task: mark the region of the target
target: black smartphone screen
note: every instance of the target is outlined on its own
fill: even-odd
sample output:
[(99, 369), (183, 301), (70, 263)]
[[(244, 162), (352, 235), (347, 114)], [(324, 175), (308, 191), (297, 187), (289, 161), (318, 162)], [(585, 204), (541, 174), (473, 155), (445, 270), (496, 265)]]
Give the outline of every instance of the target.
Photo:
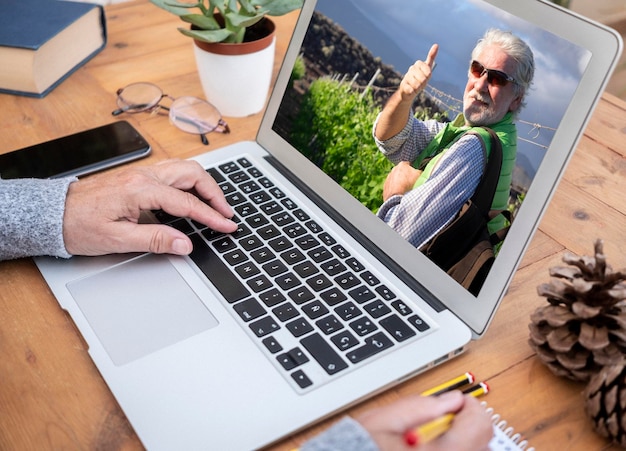
[(56, 178), (70, 175), (81, 176), (123, 163), (147, 156), (151, 149), (149, 144), (127, 121), (119, 121), (110, 124), (52, 140), (0, 155), (0, 178), (6, 179), (23, 178)]

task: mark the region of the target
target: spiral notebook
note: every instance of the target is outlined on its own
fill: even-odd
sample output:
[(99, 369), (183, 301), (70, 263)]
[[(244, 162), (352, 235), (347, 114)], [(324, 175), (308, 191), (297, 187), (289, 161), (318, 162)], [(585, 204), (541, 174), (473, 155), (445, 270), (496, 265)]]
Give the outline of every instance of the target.
[(534, 448), (529, 445), (528, 441), (523, 438), (521, 434), (515, 433), (514, 428), (507, 423), (500, 415), (494, 412), (493, 408), (487, 406), (486, 402), (482, 402), (491, 418), (493, 422), (494, 435), (489, 444), (489, 449), (492, 451), (514, 451), (519, 450), (534, 451)]

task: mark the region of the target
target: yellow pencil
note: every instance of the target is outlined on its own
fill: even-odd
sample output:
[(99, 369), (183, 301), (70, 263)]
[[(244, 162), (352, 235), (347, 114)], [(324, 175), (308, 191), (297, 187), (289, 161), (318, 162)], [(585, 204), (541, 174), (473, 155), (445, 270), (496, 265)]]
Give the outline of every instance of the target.
[[(405, 433), (405, 442), (410, 446), (426, 443), (438, 437), (449, 429), (455, 415), (454, 413), (449, 413), (423, 424), (414, 429), (410, 430)], [(480, 383), (464, 391), (463, 393), (468, 394), (474, 397), (478, 397), (488, 393), (489, 391), (489, 386), (484, 382), (480, 382)]]
[(461, 387), (467, 384), (472, 384), (475, 380), (473, 373), (467, 372), (462, 375), (454, 378), (437, 386), (425, 391), (420, 394), (423, 396), (435, 396)]

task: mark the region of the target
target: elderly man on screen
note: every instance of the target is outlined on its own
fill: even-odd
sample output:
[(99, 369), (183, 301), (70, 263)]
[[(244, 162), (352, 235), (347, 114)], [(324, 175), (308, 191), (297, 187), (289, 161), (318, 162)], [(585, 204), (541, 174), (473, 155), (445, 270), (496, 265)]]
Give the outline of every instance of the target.
[[(463, 113), (450, 123), (443, 123), (432, 120), (421, 121), (413, 117), (412, 106), (415, 98), (426, 86), (431, 77), (438, 51), (438, 44), (432, 46), (425, 61), (417, 61), (405, 75), (398, 89), (390, 98), (374, 125), (374, 137), (379, 148), (395, 165), (386, 180), (383, 191), (384, 202), (378, 212), (378, 216), (418, 249), (453, 219), (461, 207), (473, 194), (480, 181), (486, 162), (485, 152), (490, 153), (490, 140), (488, 132), (479, 126), (487, 126), (495, 131), (502, 144), (503, 162), (492, 209), (506, 210), (516, 155), (517, 130), (513, 120), (524, 104), (524, 98), (534, 76), (534, 60), (532, 52), (526, 43), (512, 33), (490, 28), (473, 49), (463, 100)], [(489, 232), (493, 233), (505, 226), (504, 216), (499, 215), (489, 223)], [(482, 149), (481, 140), (475, 135), (465, 133), (470, 130), (479, 133), (488, 149)], [(417, 169), (422, 160), (434, 156), (424, 168)]]

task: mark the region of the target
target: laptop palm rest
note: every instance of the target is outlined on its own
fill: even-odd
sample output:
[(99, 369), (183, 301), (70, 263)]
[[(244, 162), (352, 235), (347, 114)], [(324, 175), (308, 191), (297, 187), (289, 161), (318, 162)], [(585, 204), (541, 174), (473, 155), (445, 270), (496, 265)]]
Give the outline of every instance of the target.
[(150, 254), (146, 254), (91, 276), (68, 283), (67, 287), (93, 330), (112, 360), (117, 365), (122, 365), (197, 334), (219, 324), (215, 318), (172, 265), (166, 257)]

